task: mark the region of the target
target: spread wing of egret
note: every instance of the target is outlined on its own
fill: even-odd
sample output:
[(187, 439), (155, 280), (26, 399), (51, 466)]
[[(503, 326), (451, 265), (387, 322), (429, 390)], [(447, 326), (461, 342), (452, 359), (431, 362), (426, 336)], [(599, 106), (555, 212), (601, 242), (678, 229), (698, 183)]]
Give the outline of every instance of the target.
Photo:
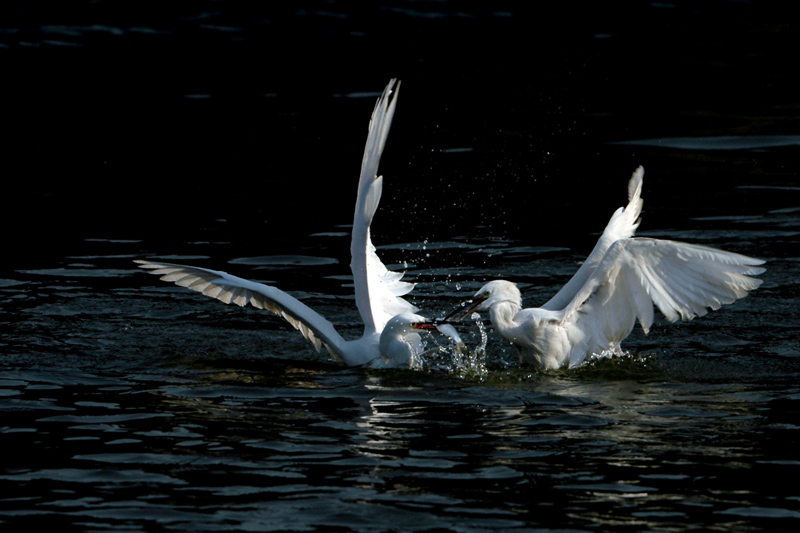
[(391, 271), (382, 263), (371, 240), (370, 227), (381, 197), (383, 179), (377, 172), (394, 113), (400, 84), (392, 78), (378, 100), (372, 114), (361, 167), (353, 225), (351, 245), (351, 268), (354, 279), (356, 304), (364, 324), (363, 337), (353, 340), (345, 340), (328, 320), (295, 298), (278, 288), (240, 278), (221, 271), (155, 261), (136, 260), (139, 266), (167, 281), (217, 299), (225, 303), (266, 309), (281, 317), (294, 327), (319, 350), (325, 348), (351, 366), (370, 364), (381, 366), (408, 366), (420, 345), (418, 330), (439, 329), (447, 334), (458, 336), (450, 325), (430, 323), (424, 317), (414, 314), (418, 309), (401, 297), (413, 290), (414, 284), (402, 281), (403, 274)]
[(588, 258), (564, 287), (552, 298), (540, 307), (523, 309), (521, 293), (515, 284), (505, 280), (490, 281), (475, 294), (473, 304), (461, 316), (483, 310), (488, 311), (495, 331), (517, 347), (522, 361), (546, 368), (580, 365), (592, 354), (621, 352), (620, 344), (631, 332), (637, 320), (647, 334), (654, 320), (654, 307), (658, 308), (669, 321), (690, 320), (744, 297), (763, 282), (755, 276), (764, 272), (762, 260), (705, 246), (667, 240), (634, 237), (642, 207), (641, 193), (644, 170), (640, 166), (629, 180), (627, 205), (616, 210)]

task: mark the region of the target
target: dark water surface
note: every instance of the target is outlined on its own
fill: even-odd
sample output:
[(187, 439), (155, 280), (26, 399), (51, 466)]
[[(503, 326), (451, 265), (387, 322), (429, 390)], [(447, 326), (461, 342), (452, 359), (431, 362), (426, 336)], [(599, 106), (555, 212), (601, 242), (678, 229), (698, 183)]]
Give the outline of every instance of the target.
[[(41, 525), (63, 531), (796, 531), (800, 518), (800, 365), (800, 178), (800, 93), (794, 58), (800, 28), (769, 3), (718, 2), (549, 4), (507, 2), (476, 10), (453, 2), (393, 2), (358, 10), (343, 1), (259, 8), (240, 2), (100, 2), (6, 2), (0, 10), (0, 59), (4, 68), (3, 222), (5, 251), (0, 276), (0, 530), (17, 532)], [(135, 270), (132, 259), (147, 258), (206, 266), (282, 287), (331, 320), (346, 338), (361, 335), (349, 271), (349, 229), (368, 118), (380, 90), (395, 75), (404, 81), (382, 168), (386, 188), (372, 232), (383, 261), (417, 283), (411, 299), (429, 315), (444, 314), (490, 279), (501, 277), (519, 282), (527, 305), (542, 304), (571, 276), (626, 193), (627, 180), (637, 164), (645, 165), (643, 235), (707, 244), (768, 260), (763, 286), (742, 301), (685, 325), (657, 321), (648, 337), (637, 330), (624, 345), (630, 356), (593, 362), (577, 370), (544, 372), (517, 366), (514, 352), (489, 330), (485, 367), (477, 371), (438, 363), (419, 371), (349, 369), (314, 350), (300, 335), (268, 312), (226, 306)], [(476, 325), (461, 329), (469, 345), (480, 341)]]

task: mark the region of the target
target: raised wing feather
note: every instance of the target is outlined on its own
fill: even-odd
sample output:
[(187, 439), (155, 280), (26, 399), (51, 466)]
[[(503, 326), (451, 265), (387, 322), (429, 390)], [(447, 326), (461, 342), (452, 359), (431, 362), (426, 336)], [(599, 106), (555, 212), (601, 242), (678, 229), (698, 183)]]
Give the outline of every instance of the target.
[(542, 309), (553, 310), (560, 310), (567, 306), (573, 299), (600, 263), (611, 245), (617, 240), (632, 237), (638, 227), (643, 202), (641, 195), (644, 171), (643, 167), (639, 166), (633, 173), (628, 185), (628, 195), (629, 201), (627, 206), (618, 208), (610, 219), (604, 231), (590, 254), (573, 277), (569, 281), (554, 297), (543, 305)]
[(762, 280), (752, 277), (764, 272), (763, 261), (742, 255), (703, 246), (664, 240), (641, 238), (627, 238), (614, 242), (592, 275), (563, 311), (562, 324), (574, 332), (573, 341), (575, 345), (570, 356), (570, 366), (580, 363), (587, 353), (598, 353), (607, 347), (617, 345), (631, 332), (637, 319), (646, 333), (653, 323), (653, 304), (671, 321), (689, 320), (742, 298), (761, 284)]
[(413, 290), (413, 284), (401, 281), (403, 274), (389, 271), (380, 260), (371, 241), (370, 226), (378, 206), (382, 190), (382, 177), (377, 176), (378, 167), (394, 113), (399, 86), (395, 89), (396, 80), (392, 79), (377, 102), (371, 118), (362, 164), (353, 226), (351, 246), (351, 269), (354, 276), (356, 303), (365, 325), (365, 333), (382, 331), (389, 319), (403, 312), (414, 312), (418, 309), (400, 297)]
[(240, 306), (251, 305), (259, 309), (266, 309), (282, 317), (294, 327), (320, 351), (323, 346), (332, 354), (345, 359), (342, 348), (344, 340), (327, 320), (301, 302), (277, 288), (233, 276), (224, 272), (184, 265), (136, 260), (140, 267), (147, 270), (152, 274), (161, 276), (161, 280), (171, 282), (219, 300), (227, 304), (233, 303)]

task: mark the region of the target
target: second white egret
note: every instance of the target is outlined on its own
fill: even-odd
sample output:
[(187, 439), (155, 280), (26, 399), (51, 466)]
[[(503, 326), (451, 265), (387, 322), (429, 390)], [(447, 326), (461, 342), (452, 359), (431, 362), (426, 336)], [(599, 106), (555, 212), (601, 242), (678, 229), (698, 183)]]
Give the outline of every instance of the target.
[(470, 307), (461, 313), (462, 318), (476, 311), (488, 311), (495, 331), (518, 348), (521, 362), (549, 369), (578, 366), (593, 354), (622, 353), (620, 343), (630, 334), (637, 319), (646, 334), (654, 321), (654, 303), (669, 321), (689, 320), (742, 298), (761, 284), (762, 280), (752, 277), (764, 272), (762, 260), (704, 246), (666, 240), (633, 237), (638, 226), (642, 205), (641, 193), (644, 170), (640, 166), (633, 174), (628, 186), (629, 202), (614, 213), (590, 255), (569, 282), (551, 299), (539, 308), (522, 308), (521, 292), (514, 283), (503, 280), (491, 281), (477, 291)]

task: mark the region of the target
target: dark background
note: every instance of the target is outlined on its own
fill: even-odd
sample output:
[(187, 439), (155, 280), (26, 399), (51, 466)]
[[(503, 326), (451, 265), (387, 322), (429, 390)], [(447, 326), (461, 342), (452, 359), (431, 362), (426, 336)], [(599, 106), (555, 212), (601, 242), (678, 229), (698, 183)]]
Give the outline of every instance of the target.
[[(409, 242), (475, 233), (528, 239), (544, 245), (582, 238), (586, 227), (601, 227), (625, 190), (625, 180), (639, 163), (647, 168), (647, 197), (714, 212), (706, 194), (696, 200), (691, 191), (731, 183), (753, 184), (747, 159), (719, 165), (719, 173), (693, 173), (693, 156), (663, 158), (658, 150), (607, 144), (612, 142), (679, 136), (796, 134), (800, 110), (796, 61), (800, 29), (784, 3), (723, 1), (667, 2), (494, 2), (481, 5), (449, 1), (354, 2), (244, 2), (229, 0), (180, 2), (116, 1), (4, 2), (0, 8), (3, 214), (6, 248), (17, 260), (46, 262), (77, 241), (88, 238), (141, 239), (172, 249), (185, 240), (222, 238), (217, 220), (226, 220), (223, 238), (279, 251), (310, 233), (350, 223), (366, 126), (375, 98), (391, 77), (402, 78), (401, 97), (381, 170), (387, 177), (382, 210), (373, 229), (380, 242)], [(760, 161), (764, 183), (779, 184), (796, 179), (796, 172)], [(745, 214), (749, 206), (724, 206), (725, 214)]]
[[(791, 2), (683, 1), (458, 3), (451, 1), (312, 2), (0, 1), (0, 176), (3, 261), (0, 265), (0, 445), (7, 462), (0, 466), (0, 529), (195, 531), (233, 529), (480, 531), (796, 530), (799, 490), (774, 481), (797, 467), (800, 359), (798, 120), (800, 112), (797, 54), (800, 29)], [(383, 262), (418, 283), (411, 297), (427, 316), (441, 316), (489, 280), (502, 276), (520, 283), (528, 306), (540, 305), (568, 280), (625, 194), (628, 177), (638, 164), (646, 166), (642, 234), (706, 244), (768, 260), (763, 284), (753, 295), (690, 323), (656, 323), (647, 338), (637, 329), (624, 344), (630, 355), (555, 374), (516, 366), (516, 354), (488, 328), (487, 379), (453, 377), (461, 362), (431, 372), (348, 370), (315, 350), (282, 320), (254, 309), (226, 306), (143, 273), (130, 260), (147, 257), (213, 268), (280, 287), (328, 318), (347, 339), (362, 334), (350, 283), (347, 238), (369, 116), (380, 92), (392, 76), (403, 79), (397, 111), (383, 160), (384, 196), (372, 230)], [(647, 139), (787, 135), (796, 145), (762, 149), (680, 149), (614, 143)], [(478, 346), (476, 327), (461, 330), (469, 346)]]

